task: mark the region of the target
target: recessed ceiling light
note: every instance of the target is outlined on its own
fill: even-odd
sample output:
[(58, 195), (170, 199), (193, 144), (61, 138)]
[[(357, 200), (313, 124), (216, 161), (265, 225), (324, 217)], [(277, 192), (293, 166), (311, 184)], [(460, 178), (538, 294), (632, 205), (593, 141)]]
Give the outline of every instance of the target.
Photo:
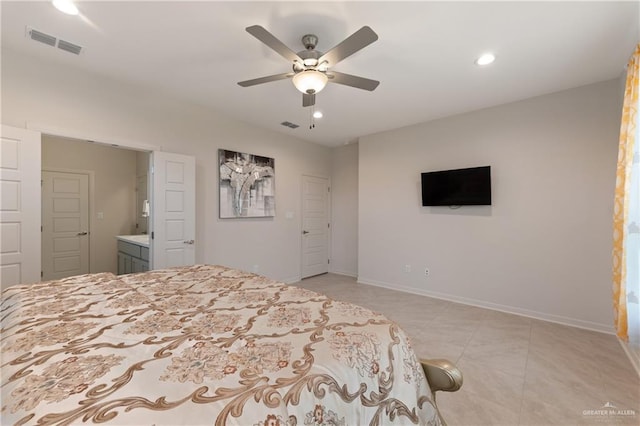
[(66, 14), (71, 15), (78, 15), (78, 10), (74, 3), (70, 0), (52, 0), (52, 4), (60, 11)]
[(313, 117), (315, 118), (319, 118), (318, 119), (323, 117), (323, 113), (320, 111), (316, 111), (313, 113)]
[(490, 64), (496, 60), (495, 55), (491, 53), (486, 53), (482, 55), (474, 62), (478, 65), (482, 66)]

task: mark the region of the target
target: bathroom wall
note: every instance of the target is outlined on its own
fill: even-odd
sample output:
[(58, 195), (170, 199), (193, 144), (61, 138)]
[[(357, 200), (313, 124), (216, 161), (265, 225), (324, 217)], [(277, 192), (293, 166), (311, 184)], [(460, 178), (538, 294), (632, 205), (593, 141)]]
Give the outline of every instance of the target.
[(135, 234), (148, 234), (148, 212), (144, 212), (145, 200), (149, 206), (149, 200), (150, 200), (148, 192), (149, 184), (149, 164), (150, 154), (147, 152), (138, 151), (136, 154), (136, 189), (135, 226)]

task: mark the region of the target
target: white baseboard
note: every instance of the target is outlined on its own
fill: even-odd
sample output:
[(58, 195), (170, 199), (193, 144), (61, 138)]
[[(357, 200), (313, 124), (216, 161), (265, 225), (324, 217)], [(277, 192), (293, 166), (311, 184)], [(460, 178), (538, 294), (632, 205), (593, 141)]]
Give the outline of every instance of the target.
[(640, 354), (636, 351), (630, 348), (628, 343), (618, 338), (618, 340), (630, 361), (639, 377), (640, 377)]
[(350, 277), (355, 278), (357, 278), (357, 272), (349, 271), (344, 271), (332, 269), (330, 269), (329, 272), (333, 274), (341, 275)]
[(357, 282), (363, 284), (370, 285), (403, 292), (469, 305), (537, 319), (609, 334), (615, 334), (612, 325), (603, 324), (567, 317), (536, 311), (467, 298), (403, 286), (393, 285), (389, 283), (358, 276)]

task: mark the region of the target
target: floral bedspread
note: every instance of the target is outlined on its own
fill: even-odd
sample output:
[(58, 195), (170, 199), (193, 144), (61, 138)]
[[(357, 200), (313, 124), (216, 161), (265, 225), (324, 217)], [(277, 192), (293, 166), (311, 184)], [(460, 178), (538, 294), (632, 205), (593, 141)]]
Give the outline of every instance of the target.
[(440, 420), (433, 405), (426, 379), (404, 332), (382, 315), (352, 304), (336, 301), (317, 293), (222, 266), (198, 265), (120, 276), (104, 273), (77, 276), (56, 281), (7, 288), (2, 294), (1, 317), (1, 424), (52, 424), (107, 423), (115, 425), (251, 425), (255, 426), (316, 425), (439, 424)]

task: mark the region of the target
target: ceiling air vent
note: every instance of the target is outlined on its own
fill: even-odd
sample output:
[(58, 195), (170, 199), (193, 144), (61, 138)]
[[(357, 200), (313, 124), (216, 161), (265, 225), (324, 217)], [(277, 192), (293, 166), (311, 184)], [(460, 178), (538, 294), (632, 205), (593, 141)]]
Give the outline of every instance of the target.
[(78, 55), (79, 55), (82, 49), (82, 47), (72, 43), (60, 39), (58, 42), (58, 48), (65, 51)]
[(281, 123), (281, 125), (294, 129), (299, 127), (299, 125), (286, 121), (285, 121)]
[(59, 39), (56, 37), (42, 32), (29, 27), (27, 27), (27, 37), (31, 39), (45, 44), (52, 47), (57, 47), (62, 50), (78, 55), (80, 54), (83, 48), (80, 46), (70, 42), (63, 40)]
[(56, 37), (44, 33), (36, 30), (34, 29), (28, 29), (28, 35), (31, 39), (48, 45), (52, 47), (56, 45), (56, 41), (57, 41)]

